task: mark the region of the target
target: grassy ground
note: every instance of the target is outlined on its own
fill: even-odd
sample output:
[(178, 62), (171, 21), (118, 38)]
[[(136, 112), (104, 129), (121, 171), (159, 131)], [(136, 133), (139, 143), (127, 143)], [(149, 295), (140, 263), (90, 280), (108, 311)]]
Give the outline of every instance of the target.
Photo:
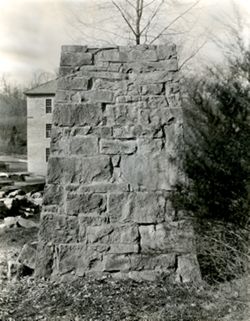
[[(194, 286), (179, 284), (173, 284), (167, 279), (156, 282), (149, 282), (121, 281), (104, 278), (97, 280), (83, 279), (66, 283), (59, 283), (41, 280), (34, 280), (30, 276), (17, 281), (7, 281), (5, 277), (0, 284), (0, 321), (32, 321), (36, 320), (51, 321), (59, 320), (70, 321), (105, 321), (117, 321), (121, 320), (138, 321), (232, 321), (250, 320), (246, 315), (247, 303), (236, 286), (227, 285), (216, 287), (204, 285)], [(23, 230), (19, 228), (0, 235), (1, 252), (5, 251), (5, 255), (14, 255), (25, 242), (36, 239), (37, 230)]]

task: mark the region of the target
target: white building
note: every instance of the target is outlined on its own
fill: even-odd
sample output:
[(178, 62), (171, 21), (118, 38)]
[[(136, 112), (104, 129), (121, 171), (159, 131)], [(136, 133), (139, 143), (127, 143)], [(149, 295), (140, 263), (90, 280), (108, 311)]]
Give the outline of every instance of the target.
[(27, 147), (28, 167), (28, 171), (35, 174), (45, 176), (47, 171), (47, 163), (49, 155), (50, 147), (50, 138), (52, 122), (52, 113), (54, 104), (54, 100), (56, 91), (56, 80), (52, 80), (27, 91), (25, 93), (27, 97)]

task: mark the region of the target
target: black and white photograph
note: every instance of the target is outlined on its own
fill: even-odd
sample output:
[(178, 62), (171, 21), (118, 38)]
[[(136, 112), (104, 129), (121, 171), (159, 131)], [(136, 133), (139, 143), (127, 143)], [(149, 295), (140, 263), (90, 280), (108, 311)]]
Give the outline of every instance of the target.
[(0, 0), (0, 321), (250, 321), (250, 0)]

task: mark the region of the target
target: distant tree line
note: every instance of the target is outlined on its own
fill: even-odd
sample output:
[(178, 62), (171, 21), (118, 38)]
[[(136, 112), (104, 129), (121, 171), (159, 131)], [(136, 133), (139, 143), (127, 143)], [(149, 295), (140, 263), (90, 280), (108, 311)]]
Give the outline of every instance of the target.
[(26, 154), (27, 128), (27, 119), (26, 100), (22, 88), (11, 84), (4, 76), (1, 81), (0, 100), (0, 154)]

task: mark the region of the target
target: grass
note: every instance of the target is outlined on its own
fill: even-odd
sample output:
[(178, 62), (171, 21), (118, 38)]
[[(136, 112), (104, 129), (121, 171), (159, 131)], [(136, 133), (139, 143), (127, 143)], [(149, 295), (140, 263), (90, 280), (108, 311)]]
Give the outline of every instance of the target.
[[(22, 320), (45, 320), (49, 321), (58, 320), (73, 320), (77, 321), (84, 320), (93, 320), (104, 321), (108, 320), (153, 321), (215, 321), (220, 320), (228, 314), (232, 312), (237, 315), (239, 320), (244, 311), (245, 306), (245, 302), (236, 302), (234, 297), (226, 297), (222, 290), (210, 287), (193, 287), (181, 284), (173, 284), (167, 280), (163, 280), (156, 282), (144, 282), (140, 283), (130, 280), (125, 281), (108, 279), (93, 280), (84, 278), (79, 280), (65, 283), (59, 283), (48, 281), (42, 281), (26, 278), (17, 283), (10, 283), (8, 287), (1, 293), (0, 302), (2, 309), (0, 313), (1, 320), (13, 320), (17, 321)], [(233, 321), (237, 321), (236, 317)]]

